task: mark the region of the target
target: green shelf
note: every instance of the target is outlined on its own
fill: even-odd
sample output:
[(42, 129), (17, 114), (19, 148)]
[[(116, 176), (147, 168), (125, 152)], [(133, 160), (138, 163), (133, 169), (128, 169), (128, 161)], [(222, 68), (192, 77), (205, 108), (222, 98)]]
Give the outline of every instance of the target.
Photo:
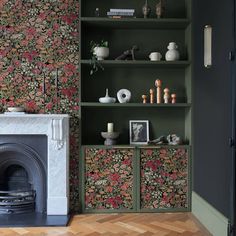
[(124, 104), (118, 103), (108, 103), (108, 104), (92, 102), (83, 102), (79, 104), (82, 106), (80, 107), (115, 107), (120, 108), (125, 107), (130, 108), (134, 107), (147, 108), (186, 108), (191, 107), (191, 104), (189, 103), (182, 103), (170, 104), (172, 103), (167, 104), (161, 103), (163, 104), (155, 104), (145, 103), (147, 104), (139, 103), (122, 103)]
[(131, 145), (127, 144), (121, 145), (123, 144), (108, 146), (110, 145), (96, 145), (91, 144), (87, 145), (82, 145), (83, 148), (108, 148), (106, 149), (113, 148), (122, 149), (122, 148), (126, 149), (127, 148), (139, 148), (143, 149), (154, 148), (179, 148), (190, 149), (191, 147), (191, 145), (184, 144), (180, 145)]
[(99, 27), (124, 29), (163, 29), (167, 30), (172, 29), (186, 29), (189, 24), (190, 24), (190, 20), (185, 18), (165, 18), (161, 19), (151, 18), (147, 19), (141, 18), (127, 18), (115, 19), (103, 17), (81, 17), (80, 19), (82, 24), (91, 27)]
[[(129, 60), (131, 61), (123, 60), (104, 60), (99, 62), (104, 66), (119, 67), (133, 67), (131, 66), (138, 67), (152, 67), (152, 68), (156, 67), (163, 68), (185, 68), (189, 66), (190, 65), (190, 61), (157, 61), (139, 60), (134, 60), (136, 61)], [(80, 61), (82, 65), (89, 65), (90, 67), (91, 61), (91, 60), (82, 60)]]

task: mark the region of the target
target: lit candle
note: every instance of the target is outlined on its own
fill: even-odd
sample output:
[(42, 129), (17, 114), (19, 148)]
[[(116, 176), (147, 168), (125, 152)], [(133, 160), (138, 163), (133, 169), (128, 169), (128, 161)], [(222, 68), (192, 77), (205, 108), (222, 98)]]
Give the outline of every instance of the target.
[(114, 124), (112, 123), (108, 123), (107, 126), (107, 132), (111, 133), (112, 131), (113, 133), (114, 128)]

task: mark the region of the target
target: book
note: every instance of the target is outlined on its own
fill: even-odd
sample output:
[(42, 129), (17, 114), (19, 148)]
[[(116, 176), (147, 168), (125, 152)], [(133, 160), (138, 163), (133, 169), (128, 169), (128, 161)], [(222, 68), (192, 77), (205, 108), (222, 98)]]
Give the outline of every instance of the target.
[(134, 14), (135, 13), (123, 12), (107, 12), (107, 16), (133, 16)]
[(135, 11), (135, 9), (110, 9), (110, 12), (129, 12), (134, 13)]

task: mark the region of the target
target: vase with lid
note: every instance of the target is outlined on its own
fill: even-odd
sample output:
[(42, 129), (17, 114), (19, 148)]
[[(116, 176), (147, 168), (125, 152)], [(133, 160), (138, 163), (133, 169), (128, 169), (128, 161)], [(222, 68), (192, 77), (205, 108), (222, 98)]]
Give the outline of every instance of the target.
[(179, 51), (177, 50), (178, 48), (177, 44), (174, 42), (170, 42), (167, 48), (169, 50), (166, 53), (165, 57), (166, 61), (175, 61), (179, 60), (180, 54), (179, 56)]

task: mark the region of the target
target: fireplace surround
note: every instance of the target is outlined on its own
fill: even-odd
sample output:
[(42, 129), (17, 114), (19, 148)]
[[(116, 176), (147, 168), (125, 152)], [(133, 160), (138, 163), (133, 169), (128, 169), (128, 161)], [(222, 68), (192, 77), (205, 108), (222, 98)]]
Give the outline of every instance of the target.
[[(35, 212), (38, 218), (42, 219), (41, 213), (47, 216), (54, 216), (53, 223), (57, 216), (67, 216), (69, 209), (69, 121), (69, 116), (65, 114), (0, 114), (0, 190), (5, 191), (20, 190), (15, 187), (20, 185), (13, 181), (21, 181), (25, 179), (25, 183), (20, 183), (26, 190), (32, 188), (36, 191), (35, 206)], [(1, 221), (6, 218), (0, 217)], [(6, 182), (8, 178), (9, 183)]]

